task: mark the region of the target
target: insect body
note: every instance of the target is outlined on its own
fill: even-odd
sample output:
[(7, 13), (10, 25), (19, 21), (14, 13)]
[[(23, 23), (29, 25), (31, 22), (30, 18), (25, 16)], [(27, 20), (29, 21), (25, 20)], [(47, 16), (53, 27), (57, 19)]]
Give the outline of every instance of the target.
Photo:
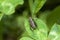
[(36, 27), (36, 25), (34, 21), (31, 17), (29, 17), (29, 21), (32, 28), (35, 29)]

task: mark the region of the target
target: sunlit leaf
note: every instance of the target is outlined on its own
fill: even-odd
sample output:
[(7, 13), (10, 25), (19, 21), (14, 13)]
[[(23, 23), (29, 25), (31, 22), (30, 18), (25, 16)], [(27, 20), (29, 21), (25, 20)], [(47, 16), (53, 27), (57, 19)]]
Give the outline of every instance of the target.
[(8, 15), (10, 15), (14, 13), (15, 11), (15, 7), (20, 4), (21, 5), (25, 2), (22, 0), (0, 0), (0, 11), (5, 14)]
[(25, 24), (25, 28), (27, 32), (29, 35), (30, 36), (34, 35), (33, 34), (33, 33), (30, 28), (29, 19), (26, 18), (24, 24)]
[(47, 26), (41, 19), (35, 18), (35, 20), (34, 20), (36, 23), (39, 34), (38, 37), (39, 35), (40, 40), (46, 40), (48, 32), (48, 30)]
[(23, 37), (19, 40), (34, 40), (28, 37)]
[(52, 27), (48, 37), (50, 40), (60, 40), (59, 36), (60, 38), (60, 25), (56, 24), (54, 24), (53, 27)]
[(33, 18), (36, 23), (37, 27), (37, 28), (32, 30), (30, 24), (29, 20), (26, 19), (25, 24), (25, 28), (27, 32), (30, 37), (36, 40), (46, 40), (48, 31), (46, 24), (43, 22), (41, 22), (43, 21), (38, 19), (38, 18)]

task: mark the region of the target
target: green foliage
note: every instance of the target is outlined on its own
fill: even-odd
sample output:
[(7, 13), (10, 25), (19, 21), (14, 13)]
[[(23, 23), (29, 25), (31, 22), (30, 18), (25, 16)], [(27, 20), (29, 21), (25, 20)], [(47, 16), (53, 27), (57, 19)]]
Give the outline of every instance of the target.
[[(49, 36), (48, 34), (48, 30), (46, 24), (45, 24), (40, 20), (35, 18), (34, 20), (36, 21), (37, 27), (35, 30), (32, 30), (31, 27), (28, 22), (30, 21), (26, 20), (25, 25), (26, 30), (28, 35), (30, 36), (27, 37), (26, 35), (26, 37), (22, 37), (21, 40), (25, 40), (24, 39), (28, 40), (28, 39), (31, 40), (60, 40), (59, 36), (60, 38), (60, 25), (56, 24), (53, 25), (49, 33)], [(29, 37), (30, 37), (30, 39), (28, 38)], [(45, 30), (44, 31), (44, 29), (45, 29)]]
[(22, 0), (0, 0), (0, 12), (2, 12), (3, 16), (5, 14), (6, 15), (10, 15), (14, 13), (15, 11), (15, 7), (20, 4), (21, 5), (25, 2)]
[[(48, 32), (48, 30), (46, 24), (45, 24), (40, 20), (38, 18), (34, 18), (35, 23), (36, 21), (37, 27), (35, 30), (31, 29), (31, 25), (30, 27), (28, 19), (25, 20), (25, 27), (27, 34), (32, 38), (30, 39), (39, 40), (46, 40)], [(27, 36), (26, 38), (28, 39)], [(24, 37), (23, 38), (24, 40)]]
[[(18, 40), (60, 40), (59, 36), (60, 38), (60, 6), (58, 6), (52, 10), (49, 10), (41, 11), (42, 7), (44, 10), (43, 6), (44, 8), (44, 4), (45, 4), (47, 0), (0, 0), (0, 40), (1, 40), (2, 34), (5, 33), (8, 35), (8, 38), (12, 36), (12, 37), (17, 39)], [(49, 1), (49, 3), (47, 2), (49, 5), (50, 3)], [(28, 18), (32, 17), (31, 18), (31, 19)], [(14, 40), (16, 39), (11, 39)], [(6, 38), (5, 40), (7, 40)]]
[(48, 36), (50, 40), (60, 40), (59, 36), (60, 38), (60, 25), (56, 24), (54, 24), (53, 27), (52, 27), (50, 32)]
[(28, 37), (24, 37), (19, 40), (34, 40)]
[(52, 26), (54, 23), (58, 23), (60, 19), (60, 6), (59, 6), (53, 10), (47, 17), (47, 22), (48, 26)]
[(36, 0), (32, 1), (34, 0), (29, 0), (30, 9), (32, 14), (32, 15), (36, 15), (36, 14), (42, 7), (46, 1), (47, 0)]

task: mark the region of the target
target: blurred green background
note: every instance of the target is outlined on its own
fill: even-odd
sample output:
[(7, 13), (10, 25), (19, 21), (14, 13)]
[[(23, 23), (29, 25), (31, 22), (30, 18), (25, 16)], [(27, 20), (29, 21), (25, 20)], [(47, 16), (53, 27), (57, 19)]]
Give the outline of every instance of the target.
[[(24, 28), (24, 19), (26, 17), (28, 18), (30, 16), (30, 13), (28, 12), (29, 11), (28, 9), (29, 9), (29, 4), (28, 4), (28, 0), (24, 0), (24, 4), (23, 5), (18, 5), (15, 7), (15, 12), (12, 15), (5, 15), (2, 18), (0, 22), (0, 35), (2, 34), (3, 35), (3, 40), (8, 40), (9, 38), (10, 40), (17, 40), (17, 38), (21, 37), (23, 33), (25, 32), (25, 28)], [(37, 18), (38, 18), (44, 21), (46, 23), (49, 29), (51, 29), (51, 26), (54, 25), (54, 23), (57, 23), (60, 24), (60, 0), (47, 0), (43, 7), (41, 8), (41, 10), (36, 14)], [(1, 36), (0, 36), (0, 40), (2, 40)], [(1, 13), (1, 12), (0, 12)], [(29, 13), (29, 14), (28, 13)], [(3, 32), (2, 32), (3, 31)]]

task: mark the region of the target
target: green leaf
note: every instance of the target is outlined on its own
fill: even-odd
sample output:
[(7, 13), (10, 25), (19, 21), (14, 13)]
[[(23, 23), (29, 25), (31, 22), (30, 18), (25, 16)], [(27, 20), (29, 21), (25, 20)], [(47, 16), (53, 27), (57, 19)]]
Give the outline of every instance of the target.
[(47, 26), (41, 19), (35, 18), (34, 19), (35, 23), (36, 21), (37, 28), (43, 32), (48, 32), (48, 30)]
[(33, 35), (33, 33), (30, 28), (29, 19), (26, 18), (24, 23), (25, 27), (26, 30), (30, 37), (31, 36)]
[(5, 14), (8, 15), (10, 15), (14, 13), (15, 11), (15, 7), (20, 4), (21, 5), (25, 2), (22, 0), (0, 0), (0, 11)]
[[(36, 18), (34, 20), (36, 22), (37, 28), (38, 29), (38, 32), (37, 33), (39, 33), (39, 34), (37, 34), (40, 39), (39, 40), (46, 40), (47, 37), (47, 34), (48, 34), (48, 28), (47, 28), (47, 25), (41, 19)], [(36, 31), (35, 32), (36, 32)]]
[(56, 23), (60, 22), (59, 19), (60, 21), (60, 6), (56, 7), (47, 17), (47, 21), (46, 19), (48, 26), (52, 27), (51, 26), (55, 23)]
[(34, 40), (28, 37), (23, 37), (19, 40)]
[(41, 9), (44, 4), (45, 4), (46, 0), (35, 0), (35, 1), (33, 5), (32, 13), (36, 13)]
[(56, 24), (54, 24), (53, 27), (52, 27), (48, 37), (50, 40), (60, 40), (60, 25)]
[[(33, 16), (34, 14), (36, 14), (42, 7), (45, 4), (46, 0), (34, 0), (34, 3), (33, 0), (29, 1), (29, 4), (30, 4), (30, 9)], [(30, 3), (31, 2), (31, 3)]]
[(48, 31), (46, 24), (43, 22), (41, 22), (43, 21), (38, 19), (38, 18), (33, 18), (36, 23), (37, 27), (37, 28), (32, 30), (30, 24), (29, 23), (29, 19), (26, 19), (25, 22), (25, 28), (29, 36), (35, 40), (46, 40)]

